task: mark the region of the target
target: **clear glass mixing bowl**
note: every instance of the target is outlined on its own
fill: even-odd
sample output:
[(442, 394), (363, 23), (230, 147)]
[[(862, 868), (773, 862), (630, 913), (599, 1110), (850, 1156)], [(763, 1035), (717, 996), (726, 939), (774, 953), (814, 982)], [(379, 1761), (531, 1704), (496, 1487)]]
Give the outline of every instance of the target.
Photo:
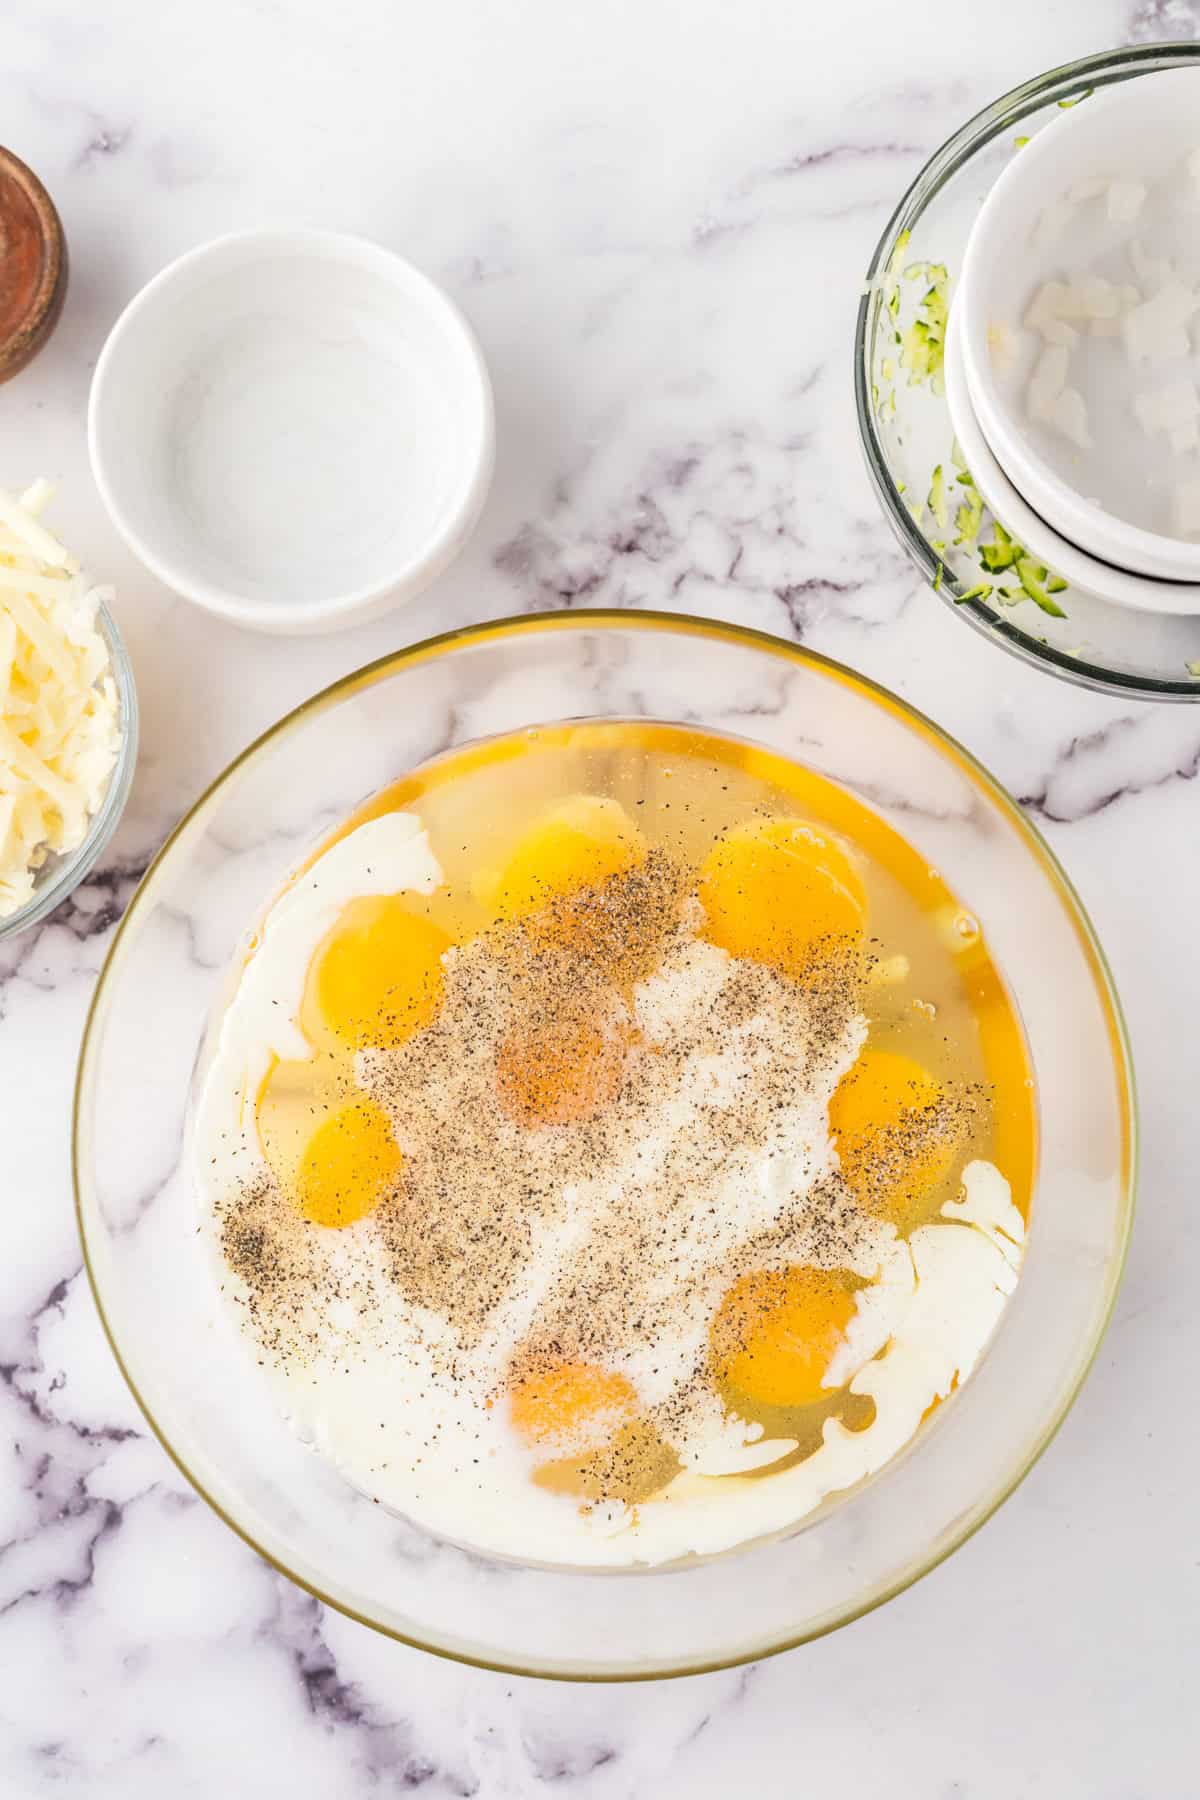
[[(1116, 1294), (1132, 1213), (1134, 1111), (1129, 1054), (1114, 992), (1087, 919), (1052, 855), (1013, 802), (962, 749), (896, 698), (837, 664), (758, 633), (676, 616), (602, 612), (528, 617), (451, 634), (399, 652), (334, 685), (279, 723), (231, 765), (171, 836), (128, 909), (98, 986), (83, 1044), (75, 1106), (74, 1169), (84, 1253), (103, 1321), (126, 1378), (163, 1444), (218, 1514), (277, 1567), (333, 1606), (394, 1637), (459, 1659), (518, 1672), (591, 1679), (661, 1677), (753, 1659), (833, 1629), (900, 1591), (962, 1543), (1017, 1485), (1059, 1425), (1093, 1358)], [(565, 718), (609, 716), (685, 721), (761, 743), (836, 778), (905, 834), (980, 920), (1021, 1008), (1041, 1098), (1040, 1164), (1025, 1271), (992, 1345), (968, 1384), (941, 1407), (908, 1451), (877, 1476), (785, 1535), (717, 1558), (667, 1568), (584, 1573), (500, 1564), (438, 1541), (366, 1500), (297, 1439), (246, 1375), (245, 1351), (219, 1315), (210, 1266), (199, 1248), (183, 1133), (197, 1057), (209, 1017), (228, 995), (231, 965), (253, 919), (312, 844), (372, 792), (422, 761), (474, 738)]]

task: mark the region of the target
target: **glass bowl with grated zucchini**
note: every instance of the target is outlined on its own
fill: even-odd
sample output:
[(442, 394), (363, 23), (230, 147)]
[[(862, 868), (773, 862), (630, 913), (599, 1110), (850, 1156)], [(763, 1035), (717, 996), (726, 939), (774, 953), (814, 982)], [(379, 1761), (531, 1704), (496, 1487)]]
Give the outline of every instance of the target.
[(1101, 599), (1046, 565), (987, 507), (954, 435), (945, 395), (944, 354), (956, 277), (978, 207), (1009, 160), (1065, 107), (1081, 103), (1094, 89), (1156, 71), (1200, 64), (1200, 43), (1184, 43), (1109, 51), (1048, 72), (1007, 93), (966, 123), (935, 153), (902, 197), (879, 242), (866, 275), (855, 335), (855, 383), (859, 426), (871, 478), (899, 541), (936, 593), (972, 626), (1024, 660), (1085, 687), (1154, 699), (1200, 701), (1200, 618), (1133, 612)]

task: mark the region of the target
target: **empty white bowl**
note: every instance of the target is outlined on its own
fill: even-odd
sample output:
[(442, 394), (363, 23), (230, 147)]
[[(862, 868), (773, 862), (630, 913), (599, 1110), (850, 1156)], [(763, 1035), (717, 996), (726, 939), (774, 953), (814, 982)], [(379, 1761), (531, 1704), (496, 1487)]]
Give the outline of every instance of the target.
[(1189, 616), (1200, 615), (1200, 584), (1171, 581), (1132, 573), (1091, 555), (1060, 535), (1026, 500), (1003, 470), (977, 418), (968, 384), (956, 300), (948, 326), (944, 365), (946, 403), (962, 458), (987, 507), (1014, 539), (1072, 587), (1122, 606), (1146, 612)]
[(125, 309), (104, 346), (90, 391), (89, 438), (94, 477), (118, 530), (147, 568), (181, 596), (239, 624), (266, 631), (319, 632), (370, 617), (425, 588), (460, 550), (484, 503), (494, 463), (492, 392), (478, 342), (456, 307), (426, 276), (392, 252), (364, 240), (321, 231), (277, 230), (230, 235), (186, 254), (155, 277)]
[[(1097, 258), (1123, 268), (1130, 239), (1144, 238), (1152, 256), (1170, 255), (1200, 235), (1200, 182), (1192, 194), (1184, 160), (1200, 146), (1200, 68), (1143, 74), (1077, 102), (1017, 153), (989, 192), (969, 238), (955, 300), (966, 378), (975, 414), (1004, 472), (1033, 508), (1060, 535), (1104, 561), (1134, 573), (1184, 583), (1200, 582), (1200, 544), (1122, 519), (1064, 478), (1039, 447), (1024, 406), (1028, 377), (1037, 352), (1031, 332), (1008, 368), (996, 357), (992, 326), (1019, 328), (1035, 291), (1050, 277), (1063, 278)], [(1123, 348), (1113, 343), (1114, 380), (1099, 385), (1092, 399), (1093, 434), (1098, 444), (1137, 441), (1140, 480), (1151, 470), (1174, 472), (1165, 440), (1145, 440), (1124, 396)], [(1124, 222), (1110, 222), (1104, 199), (1079, 200), (1080, 188), (1114, 179), (1147, 183), (1146, 215)]]

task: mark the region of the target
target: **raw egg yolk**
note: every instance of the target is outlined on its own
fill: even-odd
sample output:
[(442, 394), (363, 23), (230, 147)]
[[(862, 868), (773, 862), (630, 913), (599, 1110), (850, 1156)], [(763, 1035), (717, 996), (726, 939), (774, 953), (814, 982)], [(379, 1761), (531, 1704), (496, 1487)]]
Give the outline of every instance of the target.
[(714, 846), (702, 866), (698, 892), (706, 917), (703, 936), (735, 957), (761, 962), (793, 977), (807, 974), (823, 958), (842, 956), (858, 947), (864, 934), (866, 899), (863, 884), (848, 857), (834, 842), (800, 818), (787, 818), (753, 822), (733, 829)]
[(903, 1212), (917, 1204), (950, 1170), (962, 1136), (943, 1108), (944, 1092), (940, 1083), (911, 1058), (889, 1051), (868, 1048), (841, 1080), (829, 1103), (829, 1124), (845, 1180), (863, 1205)]
[(742, 1276), (725, 1295), (714, 1318), (709, 1336), (716, 1374), (730, 1388), (754, 1405), (797, 1407), (828, 1399), (831, 1390), (823, 1386), (824, 1377), (855, 1310), (853, 1294), (844, 1273), (795, 1265), (780, 1271), (759, 1271)]
[(365, 1096), (327, 1117), (311, 1136), (300, 1158), (296, 1179), (300, 1210), (306, 1222), (327, 1227), (343, 1228), (367, 1216), (395, 1186), (404, 1163), (384, 1112)]
[(344, 1061), (320, 1055), (299, 1061), (281, 1061), (273, 1059), (262, 1081), (255, 1102), (255, 1116), (261, 1149), (282, 1190), (294, 1191), (296, 1174), (303, 1151), (313, 1132), (315, 1120), (323, 1120), (359, 1094)]
[(496, 1082), (501, 1104), (508, 1117), (526, 1128), (580, 1123), (592, 1118), (614, 1099), (621, 1086), (629, 1033), (611, 1029), (605, 1031), (591, 1021), (555, 1021), (527, 1034), (511, 1035), (499, 1048), (496, 1067)]
[(624, 1376), (587, 1363), (562, 1363), (523, 1377), (509, 1389), (510, 1418), (515, 1429), (527, 1443), (540, 1449), (580, 1452), (602, 1447), (636, 1417), (637, 1397), (634, 1388)]
[(396, 1049), (431, 1021), (440, 1005), (443, 989), (441, 957), (452, 941), (438, 926), (414, 911), (399, 897), (362, 897), (350, 903), (318, 951), (313, 972), (316, 1004), (322, 1021), (341, 1042), (354, 1050), (367, 1045)]
[(560, 897), (596, 887), (636, 866), (645, 856), (645, 840), (619, 804), (611, 799), (580, 794), (564, 801), (547, 811), (520, 840), (495, 882), (492, 900), (498, 918), (511, 921), (534, 912)]

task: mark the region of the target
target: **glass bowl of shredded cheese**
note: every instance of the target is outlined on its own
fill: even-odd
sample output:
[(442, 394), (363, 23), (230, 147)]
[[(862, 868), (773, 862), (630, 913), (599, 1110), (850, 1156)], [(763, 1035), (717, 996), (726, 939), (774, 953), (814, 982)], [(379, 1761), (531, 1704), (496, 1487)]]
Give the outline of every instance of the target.
[(113, 833), (129, 792), (136, 757), (137, 709), (131, 666), (107, 605), (111, 591), (93, 582), (42, 519), (54, 489), (41, 479), (18, 496), (0, 488), (0, 939), (18, 933), (45, 918), (86, 878)]

